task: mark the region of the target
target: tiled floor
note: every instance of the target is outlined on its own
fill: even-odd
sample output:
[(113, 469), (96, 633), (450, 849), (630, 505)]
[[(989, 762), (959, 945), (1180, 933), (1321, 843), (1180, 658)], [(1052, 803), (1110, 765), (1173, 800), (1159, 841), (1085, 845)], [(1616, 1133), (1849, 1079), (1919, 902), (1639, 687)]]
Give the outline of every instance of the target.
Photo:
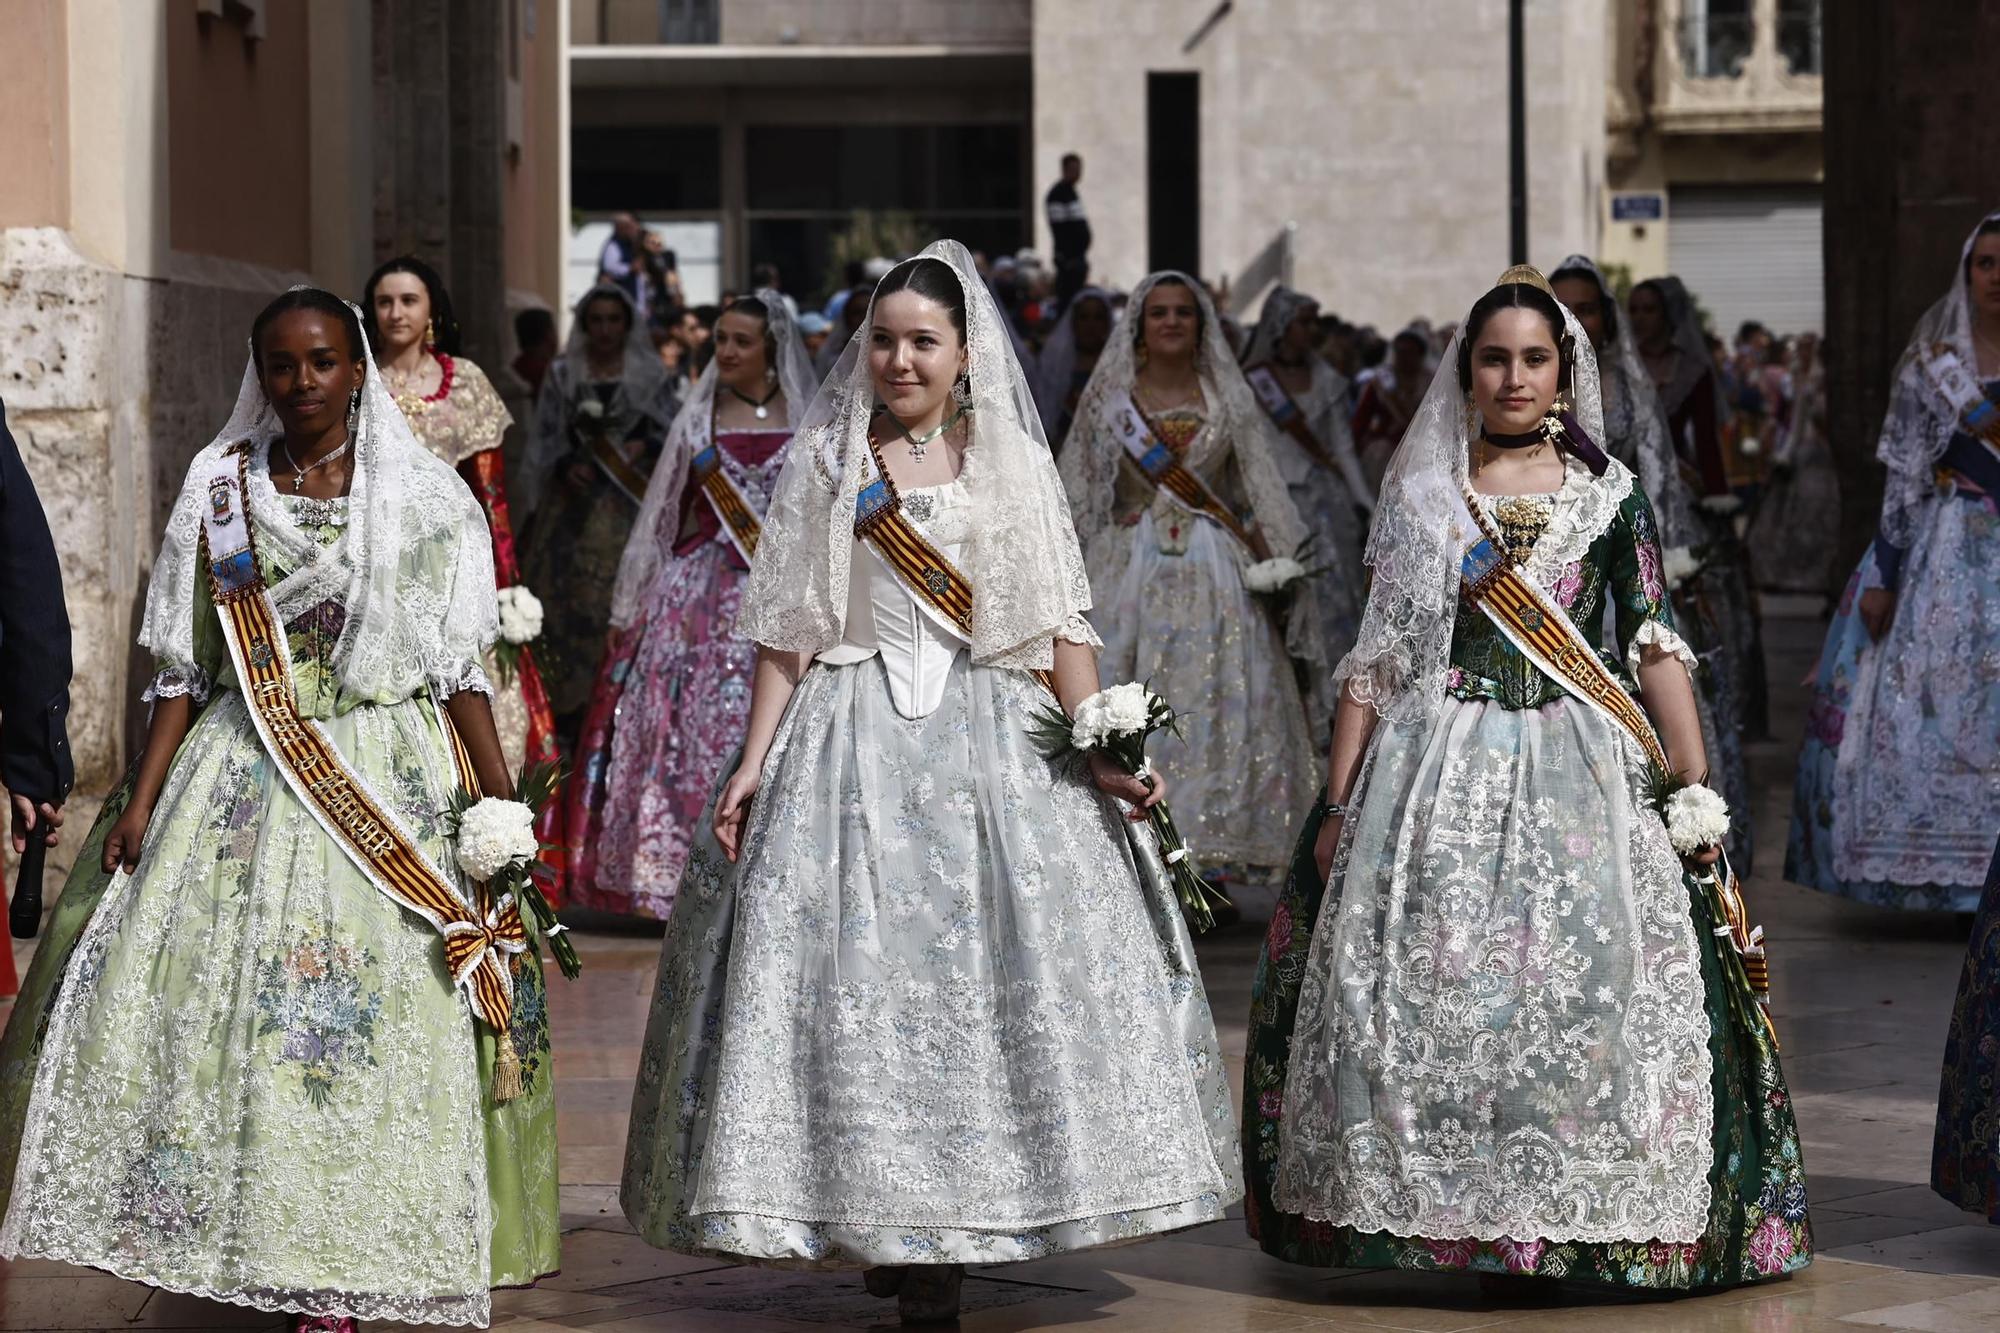
[[(1091, 1326), (1144, 1333), (1333, 1330), (1748, 1330), (1757, 1333), (1897, 1329), (1950, 1333), (2000, 1329), (2000, 1229), (1943, 1205), (1925, 1186), (1943, 1030), (1963, 951), (1964, 924), (1948, 918), (1898, 916), (1837, 901), (1777, 882), (1800, 703), (1798, 690), (1821, 631), (1810, 603), (1774, 605), (1768, 627), (1780, 741), (1756, 747), (1761, 847), (1752, 900), (1771, 937), (1780, 1032), (1807, 1147), (1821, 1260), (1797, 1279), (1769, 1286), (1674, 1301), (1610, 1300), (1582, 1288), (1489, 1292), (1474, 1279), (1440, 1279), (1400, 1273), (1330, 1273), (1292, 1268), (1259, 1254), (1233, 1220), (1137, 1246), (976, 1272), (967, 1280), (963, 1330), (982, 1333)], [(630, 1087), (658, 943), (648, 936), (599, 931), (581, 936), (587, 971), (579, 984), (553, 986), (567, 1229), (563, 1273), (533, 1291), (500, 1294), (494, 1322), (514, 1333), (578, 1329), (737, 1332), (894, 1326), (893, 1308), (865, 1296), (856, 1277), (735, 1268), (658, 1252), (631, 1235), (615, 1199)], [(273, 1317), (163, 1294), (57, 1264), (0, 1264), (0, 1329), (278, 1328)], [(1203, 965), (1228, 1047), (1240, 1053), (1257, 925), (1202, 944)]]

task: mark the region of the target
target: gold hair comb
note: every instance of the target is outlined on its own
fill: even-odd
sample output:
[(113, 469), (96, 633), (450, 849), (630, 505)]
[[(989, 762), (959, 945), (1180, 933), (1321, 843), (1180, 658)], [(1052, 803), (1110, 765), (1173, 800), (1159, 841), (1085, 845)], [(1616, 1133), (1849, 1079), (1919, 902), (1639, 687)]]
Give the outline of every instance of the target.
[(1545, 276), (1532, 265), (1522, 264), (1510, 267), (1497, 279), (1495, 286), (1517, 283), (1537, 288), (1550, 296), (1554, 295), (1551, 285)]

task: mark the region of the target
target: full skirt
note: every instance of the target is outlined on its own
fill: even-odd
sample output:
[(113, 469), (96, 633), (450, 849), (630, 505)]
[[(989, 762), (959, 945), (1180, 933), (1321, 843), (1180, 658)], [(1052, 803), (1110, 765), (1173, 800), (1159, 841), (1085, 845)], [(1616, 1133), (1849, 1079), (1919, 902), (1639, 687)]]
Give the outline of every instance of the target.
[(1828, 630), (1812, 691), (1806, 738), (1800, 753), (1786, 868), (1787, 879), (1879, 906), (1971, 912), (1978, 906), (2000, 820), (2000, 519), (1988, 503), (1953, 497), (1934, 503), (1904, 560), (1898, 604), (1889, 632), (1880, 644), (1873, 642), (1857, 610), (1861, 591), (1882, 585), (1872, 547), (1850, 580)]
[(1316, 753), (1291, 660), (1271, 616), (1243, 587), (1246, 558), (1237, 542), (1213, 523), (1158, 504), (1133, 526), (1108, 529), (1092, 542), (1090, 570), (1100, 602), (1090, 619), (1105, 643), (1099, 665), (1103, 684), (1144, 681), (1181, 714), (1180, 735), (1155, 734), (1148, 755), (1170, 777), (1176, 820), (1202, 865), (1282, 869), (1290, 853), (1292, 812), (1302, 808), (1315, 786)]
[(570, 901), (598, 910), (665, 920), (668, 916), (712, 788), (745, 728), (757, 648), (733, 633), (745, 577), (719, 543), (709, 542), (664, 566), (635, 618), (604, 660), (580, 738), (576, 776), (567, 787)]
[(1775, 1047), (1736, 956), (1717, 940), (1713, 890), (1681, 875), (1656, 819), (1628, 798), (1633, 765), (1607, 723), (1568, 702), (1514, 714), (1485, 703), (1454, 704), (1427, 738), (1390, 732), (1378, 745), (1329, 905), (1311, 853), (1319, 819), (1308, 820), (1258, 962), (1246, 1059), (1242, 1144), (1251, 1232), (1268, 1252), (1299, 1264), (1525, 1273), (1663, 1288), (1727, 1285), (1787, 1271), (1809, 1262), (1810, 1240), (1798, 1139)]
[(1131, 837), (1113, 804), (1039, 755), (1028, 731), (1047, 695), (1025, 673), (971, 666), (961, 654), (934, 713), (912, 720), (894, 710), (880, 659), (808, 671), (775, 738), (735, 866), (707, 835), (693, 852), (668, 929), (642, 1051), (621, 1196), (626, 1216), (650, 1243), (691, 1252), (811, 1266), (1012, 1261), (1138, 1237), (1213, 1220), (1241, 1193), (1222, 1057), (1185, 927), (1146, 836)]
[[(525, 1096), (498, 1107), (485, 1098), (495, 1050), (446, 974), (436, 931), (369, 884), (294, 798), (256, 740), (240, 693), (225, 691), (203, 712), (183, 744), (150, 824), (138, 870), (107, 877), (91, 869), (122, 792), (88, 839), (0, 1043), (0, 1144), (18, 1156), (0, 1252), (92, 1265), (130, 1279), (257, 1308), (434, 1323), (485, 1323), (491, 1286), (526, 1284), (555, 1269), (559, 1243), (554, 1108), (541, 967), (531, 954), (517, 962), (514, 1043), (522, 1059)], [(336, 746), (416, 833), (426, 854), (450, 864), (439, 814), (458, 779), (428, 703), (360, 706), (325, 723)]]
[(2000, 847), (1996, 847), (1971, 939), (1947, 1035), (1933, 1152), (1932, 1189), (1956, 1206), (2000, 1223)]

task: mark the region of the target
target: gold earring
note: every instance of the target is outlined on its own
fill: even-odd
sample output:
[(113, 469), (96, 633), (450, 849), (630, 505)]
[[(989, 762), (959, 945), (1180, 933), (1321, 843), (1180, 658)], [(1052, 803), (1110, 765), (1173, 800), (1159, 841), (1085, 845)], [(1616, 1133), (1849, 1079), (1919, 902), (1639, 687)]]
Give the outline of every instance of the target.
[(429, 319), (427, 323), (425, 338), (425, 345), (428, 347), (435, 347), (437, 340), (434, 319)]

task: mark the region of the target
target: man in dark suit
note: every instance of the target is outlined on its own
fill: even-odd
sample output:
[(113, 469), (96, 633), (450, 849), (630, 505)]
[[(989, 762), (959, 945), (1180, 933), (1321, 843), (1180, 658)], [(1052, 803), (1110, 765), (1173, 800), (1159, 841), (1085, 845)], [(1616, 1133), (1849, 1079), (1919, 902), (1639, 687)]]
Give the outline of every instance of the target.
[(0, 786), (7, 788), (12, 809), (11, 842), (17, 854), (25, 848), (30, 832), (42, 832), (52, 846), (62, 822), (61, 808), (74, 782), (74, 766), (66, 735), (71, 659), (70, 627), (64, 602), (60, 568), (47, 522), (27, 469), (5, 422), (4, 404), (0, 404)]

